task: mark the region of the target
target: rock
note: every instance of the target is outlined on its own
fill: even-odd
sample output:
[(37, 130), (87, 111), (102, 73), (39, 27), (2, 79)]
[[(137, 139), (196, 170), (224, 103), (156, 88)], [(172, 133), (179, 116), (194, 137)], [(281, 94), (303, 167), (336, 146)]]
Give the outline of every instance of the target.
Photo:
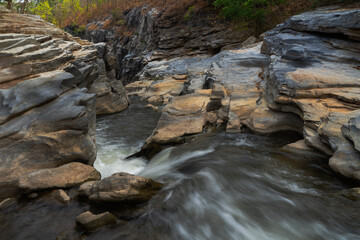
[(155, 105), (149, 104), (148, 103), (145, 107), (152, 109), (154, 111), (158, 112), (161, 110), (159, 108), (154, 106)]
[(357, 117), (351, 118), (350, 118), (347, 124), (343, 125), (341, 129), (344, 136), (353, 142), (354, 146), (357, 151), (360, 151), (360, 116)]
[[(208, 124), (226, 124), (227, 132), (240, 132), (246, 127), (259, 134), (266, 134), (278, 131), (296, 131), (305, 135), (301, 148), (305, 149), (305, 144), (331, 157), (329, 161), (331, 168), (345, 176), (360, 179), (360, 162), (358, 133), (360, 124), (358, 124), (360, 98), (359, 72), (360, 60), (360, 45), (358, 37), (359, 23), (353, 19), (358, 19), (360, 9), (338, 9), (329, 11), (319, 10), (294, 16), (284, 23), (263, 35), (264, 42), (256, 44), (254, 38), (250, 39), (251, 44), (247, 47), (235, 50), (224, 50), (211, 57), (202, 56), (184, 57), (162, 60), (150, 60), (139, 76), (142, 81), (154, 78), (159, 82), (179, 74), (187, 76), (181, 96), (173, 96), (171, 100), (164, 108), (157, 126), (152, 135), (147, 141), (142, 150), (146, 151), (161, 144), (183, 143), (188, 135), (195, 135), (207, 130)], [(152, 101), (161, 101), (165, 94), (151, 95), (148, 91), (149, 87), (144, 87), (141, 92), (142, 96), (148, 95)], [(205, 110), (200, 106), (205, 103)], [(334, 19), (342, 19), (341, 23)], [(169, 35), (164, 41), (171, 39)]]
[(257, 42), (257, 38), (253, 36), (251, 36), (242, 43), (242, 47), (249, 47)]
[(317, 156), (321, 157), (325, 157), (327, 155), (324, 155), (320, 152), (310, 147), (306, 144), (305, 140), (299, 140), (299, 141), (289, 144), (281, 148), (282, 149), (284, 150), (292, 153), (293, 152), (301, 154)]
[(312, 149), (306, 144), (304, 140), (299, 140), (299, 141), (289, 144), (282, 148), (287, 149), (289, 149), (305, 151), (311, 151)]
[(298, 15), (294, 16), (287, 21), (287, 23), (290, 27), (290, 28), (300, 32), (317, 32), (346, 35), (351, 38), (349, 39), (360, 40), (359, 33), (355, 30), (360, 28), (360, 24), (358, 20), (360, 16), (359, 9), (338, 9), (333, 11), (324, 9), (318, 9), (320, 10), (305, 13)]
[(32, 199), (34, 199), (40, 196), (39, 195), (38, 193), (30, 193), (32, 194), (29, 194), (28, 193), (27, 198)]
[(170, 103), (163, 109), (162, 114), (154, 131), (151, 137), (147, 140), (147, 144), (151, 146), (151, 143), (165, 144), (174, 143), (180, 143), (184, 141), (183, 139), (185, 135), (198, 134), (202, 132), (206, 123), (205, 119), (206, 107), (210, 100), (211, 90), (200, 90), (192, 94), (176, 97), (174, 97)]
[[(78, 161), (92, 165), (96, 158), (95, 125), (96, 111), (100, 114), (111, 113), (122, 110), (128, 106), (126, 91), (120, 82), (106, 76), (112, 76), (113, 70), (106, 66), (104, 60), (106, 49), (104, 44), (98, 44), (92, 47), (87, 41), (81, 41), (35, 16), (4, 13), (0, 21), (1, 28), (0, 33), (0, 175), (0, 198), (16, 195), (18, 178), (32, 172), (43, 169), (54, 168), (74, 161)], [(102, 84), (106, 85), (105, 92)], [(96, 95), (101, 96), (96, 99)]]
[(94, 182), (89, 182), (82, 184), (79, 190), (79, 196), (84, 196), (88, 198), (91, 202), (104, 203), (115, 203), (132, 204), (136, 204), (146, 202), (162, 188), (163, 184), (154, 181), (150, 179), (144, 178), (139, 176), (135, 176), (127, 173), (116, 173), (111, 176), (100, 181)]
[(61, 203), (66, 205), (69, 204), (71, 199), (70, 198), (64, 190), (60, 189), (56, 190), (55, 189), (52, 193), (52, 195), (55, 199)]
[(109, 55), (117, 56), (116, 62), (113, 58), (110, 62), (115, 65), (117, 78), (121, 80), (125, 85), (138, 80), (140, 70), (149, 63), (155, 60), (168, 59), (186, 56), (191, 56), (203, 54), (217, 54), (222, 47), (234, 44), (240, 44), (251, 34), (251, 30), (235, 31), (229, 28), (227, 22), (217, 18), (216, 27), (210, 22), (211, 16), (216, 17), (214, 12), (205, 10), (202, 14), (197, 14), (185, 21), (183, 15), (177, 13), (169, 15), (164, 11), (143, 4), (143, 6), (134, 8), (124, 13), (123, 17), (125, 26), (129, 29), (133, 29), (134, 33), (130, 36), (126, 36), (126, 34), (115, 40), (114, 36), (119, 29), (116, 25), (113, 29), (103, 29), (104, 24), (107, 19), (90, 23), (86, 27), (85, 38), (93, 42), (106, 42)]
[(106, 212), (99, 214), (94, 214), (89, 211), (88, 211), (78, 215), (75, 219), (76, 223), (87, 231), (91, 231), (101, 227), (109, 225), (114, 224), (116, 223), (117, 219), (115, 216), (108, 212)]
[(352, 188), (348, 189), (345, 189), (341, 191), (336, 193), (338, 195), (340, 195), (349, 199), (353, 201), (360, 201), (360, 188)]
[(114, 113), (119, 112), (125, 109), (129, 106), (129, 101), (127, 97), (126, 90), (120, 81), (116, 80), (115, 79), (111, 80), (107, 77), (102, 75), (97, 78), (92, 85), (89, 91), (91, 93), (97, 93), (97, 98), (95, 107), (97, 115)]
[(50, 189), (59, 188), (69, 188), (83, 183), (89, 181), (99, 180), (101, 178), (100, 173), (96, 171), (93, 167), (78, 162), (74, 162), (62, 166), (57, 168), (44, 169), (29, 173), (20, 177), (19, 180), (19, 187), (26, 191), (34, 191)]
[(319, 10), (294, 16), (266, 34), (262, 48), (262, 52), (271, 55), (271, 62), (266, 71), (266, 100), (269, 107), (273, 110), (283, 112), (290, 112), (299, 116), (304, 123), (304, 137), (306, 144), (330, 156), (329, 164), (332, 169), (348, 177), (360, 179), (360, 156), (357, 149), (356, 128), (355, 120), (359, 115), (359, 71), (356, 67), (360, 65), (360, 45), (357, 32), (360, 28), (358, 21), (353, 20), (360, 16), (360, 9), (354, 9), (350, 10), (338, 9), (329, 11), (325, 10)]
[(14, 198), (9, 198), (2, 200), (0, 203), (0, 211), (4, 210), (16, 204), (16, 199)]

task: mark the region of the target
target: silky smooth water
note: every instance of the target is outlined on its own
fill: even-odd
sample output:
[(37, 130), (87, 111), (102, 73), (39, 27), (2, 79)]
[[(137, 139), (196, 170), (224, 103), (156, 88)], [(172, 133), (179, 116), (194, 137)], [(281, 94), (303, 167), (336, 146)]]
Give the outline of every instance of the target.
[[(288, 135), (281, 134), (266, 137), (249, 134), (234, 134), (217, 133), (201, 136), (197, 139), (183, 145), (167, 148), (154, 157), (149, 163), (136, 173), (163, 183), (166, 185), (159, 194), (150, 201), (141, 217), (132, 221), (128, 225), (112, 229), (104, 229), (90, 236), (89, 239), (221, 239), (229, 240), (250, 239), (300, 239), (360, 239), (360, 203), (349, 199), (338, 193), (344, 189), (355, 186), (359, 183), (350, 182), (330, 170), (327, 164), (327, 159), (316, 155), (297, 154), (284, 151), (281, 147), (297, 139)], [(128, 163), (137, 165), (137, 160)], [(119, 161), (119, 169), (123, 162)]]
[[(265, 137), (251, 134), (234, 134), (216, 133), (204, 135), (183, 145), (170, 147), (157, 154), (149, 163), (144, 159), (125, 160), (126, 156), (139, 151), (143, 143), (156, 125), (159, 114), (145, 108), (142, 103), (133, 99), (133, 106), (121, 113), (99, 117), (97, 125), (98, 158), (95, 167), (106, 177), (117, 171), (127, 171), (165, 183), (163, 189), (137, 212), (138, 218), (131, 219), (127, 223), (100, 229), (89, 234), (76, 227), (74, 219), (77, 215), (87, 210), (100, 211), (80, 202), (74, 201), (68, 206), (62, 205), (46, 195), (29, 202), (22, 202), (17, 206), (0, 213), (0, 239), (102, 239), (149, 240), (196, 239), (225, 240), (270, 239), (279, 240), (360, 239), (360, 202), (338, 193), (350, 187), (359, 186), (359, 183), (345, 179), (329, 169), (326, 159), (318, 156), (285, 152), (281, 147), (298, 139), (286, 134)], [(106, 206), (102, 211), (112, 211), (114, 206)], [(114, 213), (119, 217), (123, 216), (118, 209)]]
[(98, 152), (94, 167), (99, 170), (103, 178), (111, 175), (117, 172), (126, 172), (137, 175), (146, 166), (147, 160), (143, 158), (133, 158), (130, 160), (126, 160), (127, 157), (141, 150), (141, 148), (145, 141), (151, 134), (157, 123), (160, 113), (156, 112), (151, 109), (144, 107), (144, 103), (137, 98), (131, 98), (132, 103), (129, 108), (122, 112), (110, 115), (100, 116), (97, 119), (96, 132), (97, 150)]

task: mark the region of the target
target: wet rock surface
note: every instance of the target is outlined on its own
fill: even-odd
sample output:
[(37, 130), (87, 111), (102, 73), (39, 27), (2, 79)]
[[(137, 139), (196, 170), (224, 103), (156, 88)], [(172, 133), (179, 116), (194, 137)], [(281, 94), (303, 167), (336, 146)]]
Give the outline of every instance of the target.
[(76, 223), (83, 228), (88, 231), (91, 231), (104, 226), (109, 225), (116, 223), (117, 220), (115, 216), (108, 212), (103, 213), (99, 214), (94, 214), (89, 211), (88, 211), (81, 214), (75, 218)]
[(79, 191), (79, 196), (86, 197), (89, 201), (97, 203), (115, 203), (132, 204), (136, 204), (146, 202), (162, 188), (163, 184), (153, 181), (153, 180), (138, 176), (136, 176), (126, 173), (116, 173), (111, 176), (100, 181), (87, 182), (80, 186)]

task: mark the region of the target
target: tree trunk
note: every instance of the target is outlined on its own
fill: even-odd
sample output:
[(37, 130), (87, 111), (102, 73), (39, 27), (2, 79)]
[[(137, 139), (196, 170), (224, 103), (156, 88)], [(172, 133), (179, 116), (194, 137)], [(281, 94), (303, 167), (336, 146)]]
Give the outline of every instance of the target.
[(11, 10), (12, 4), (12, 0), (5, 0), (8, 2), (7, 7), (7, 9)]
[(28, 2), (28, 0), (24, 0), (24, 2), (21, 7), (21, 13), (24, 14), (26, 6)]

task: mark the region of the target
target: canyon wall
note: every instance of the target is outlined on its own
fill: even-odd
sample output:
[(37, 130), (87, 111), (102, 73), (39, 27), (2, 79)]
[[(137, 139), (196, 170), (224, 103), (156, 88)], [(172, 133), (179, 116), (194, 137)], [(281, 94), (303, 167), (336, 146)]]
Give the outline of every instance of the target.
[(348, 177), (359, 179), (360, 161), (358, 137), (360, 65), (360, 9), (343, 9), (331, 7), (294, 16), (265, 34), (263, 41), (249, 46), (232, 50), (224, 50), (214, 55), (179, 56), (174, 58), (149, 61), (138, 75), (140, 80), (125, 86), (130, 94), (139, 95), (153, 104), (165, 104), (157, 127), (145, 145), (143, 151), (148, 152), (158, 144), (171, 144), (184, 142), (192, 135), (206, 132), (214, 127), (223, 128), (228, 132), (241, 132), (247, 129), (260, 134), (266, 134), (286, 130), (296, 131), (305, 137), (299, 144), (309, 149), (317, 150), (330, 157), (329, 163), (332, 169)]
[[(107, 42), (107, 54), (106, 61), (107, 65), (113, 67), (116, 71), (116, 77), (126, 84), (134, 81), (138, 79), (138, 73), (148, 62), (156, 60), (167, 59), (182, 56), (192, 56), (218, 53), (222, 48), (240, 45), (253, 32), (250, 30), (234, 31), (229, 22), (221, 21), (212, 10), (203, 10), (202, 12), (191, 14), (189, 18), (185, 18), (177, 12), (170, 14), (145, 5), (143, 6), (134, 8), (129, 11), (125, 12), (121, 20), (110, 17), (101, 21), (95, 21), (87, 25), (84, 38), (95, 43), (102, 42)], [(120, 26), (110, 27), (106, 25), (109, 22), (120, 22)]]
[(122, 110), (129, 105), (123, 85), (113, 77), (114, 71), (106, 69), (103, 57), (106, 48), (105, 44), (92, 45), (88, 42), (74, 37), (35, 16), (3, 13), (0, 19), (0, 163), (0, 198), (15, 194), (19, 187), (18, 178), (28, 173), (47, 168), (54, 168), (74, 161), (92, 165), (96, 157), (95, 124), (96, 114), (104, 114), (116, 112)]

